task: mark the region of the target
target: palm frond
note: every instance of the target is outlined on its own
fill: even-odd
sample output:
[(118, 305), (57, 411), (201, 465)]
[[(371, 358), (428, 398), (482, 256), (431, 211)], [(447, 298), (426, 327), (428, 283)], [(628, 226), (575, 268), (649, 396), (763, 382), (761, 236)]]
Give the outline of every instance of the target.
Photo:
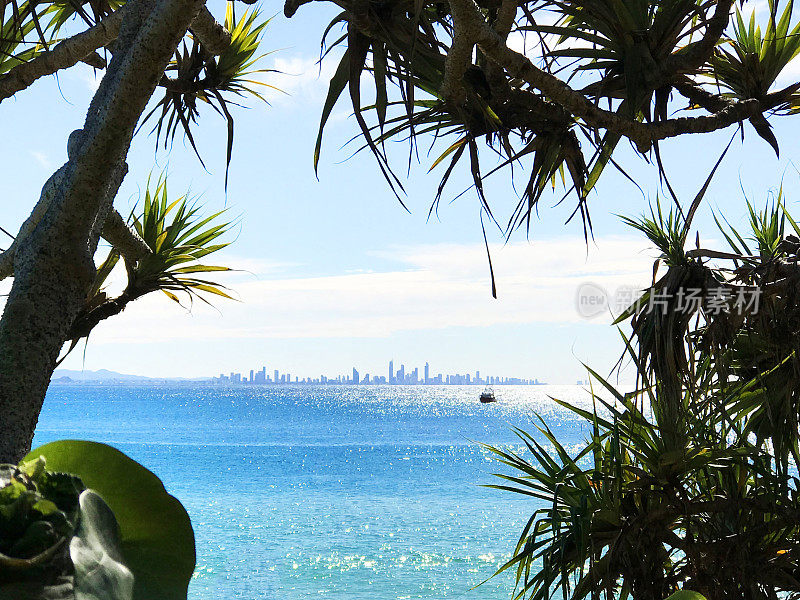
[(236, 18), (232, 2), (228, 2), (224, 27), (231, 33), (231, 43), (217, 58), (205, 51), (197, 39), (192, 39), (190, 46), (185, 43), (176, 52), (160, 84), (164, 89), (164, 96), (143, 119), (142, 124), (157, 114), (157, 120), (153, 128), (156, 133), (157, 142), (163, 138), (165, 149), (173, 142), (178, 130), (183, 132), (199, 159), (203, 163), (192, 132), (199, 116), (199, 107), (206, 104), (225, 119), (227, 124), (225, 184), (226, 188), (232, 155), (235, 122), (231, 108), (249, 96), (269, 104), (263, 94), (264, 89), (281, 90), (261, 79), (265, 74), (277, 72), (273, 69), (254, 68), (266, 54), (258, 54), (264, 31), (271, 19), (262, 19), (259, 10), (246, 10), (240, 18)]
[(213, 281), (195, 277), (200, 273), (206, 273), (230, 271), (229, 267), (206, 265), (200, 261), (205, 257), (227, 247), (229, 243), (220, 239), (230, 230), (232, 222), (218, 220), (224, 211), (204, 217), (200, 217), (200, 207), (190, 204), (185, 195), (169, 202), (166, 177), (161, 176), (152, 189), (148, 182), (141, 213), (133, 216), (132, 221), (133, 227), (152, 250), (152, 254), (144, 257), (129, 271), (128, 292), (134, 296), (160, 290), (171, 299), (180, 303), (177, 293), (185, 293), (190, 299), (197, 298), (207, 302), (204, 295), (209, 294), (232, 299), (226, 287)]

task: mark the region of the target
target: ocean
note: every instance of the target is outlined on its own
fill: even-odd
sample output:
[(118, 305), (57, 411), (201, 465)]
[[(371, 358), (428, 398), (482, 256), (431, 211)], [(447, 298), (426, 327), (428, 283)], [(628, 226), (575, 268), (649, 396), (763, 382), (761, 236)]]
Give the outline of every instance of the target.
[(584, 405), (590, 398), (577, 386), (498, 386), (499, 403), (483, 405), (478, 402), (481, 386), (311, 386), (113, 385), (53, 385), (48, 392), (34, 442), (36, 446), (58, 439), (84, 439), (110, 443), (151, 469), (163, 480), (168, 491), (180, 499), (191, 516), (197, 540), (197, 568), (190, 587), (190, 600), (310, 600), (371, 600), (510, 599), (515, 584), (510, 573), (489, 579), (509, 557), (523, 525), (538, 506), (532, 499), (480, 486), (500, 482), (491, 473), (505, 472), (478, 443), (523, 447), (511, 427), (534, 430), (535, 414), (540, 414), (567, 447), (581, 442), (589, 432), (583, 423), (551, 401), (549, 396)]

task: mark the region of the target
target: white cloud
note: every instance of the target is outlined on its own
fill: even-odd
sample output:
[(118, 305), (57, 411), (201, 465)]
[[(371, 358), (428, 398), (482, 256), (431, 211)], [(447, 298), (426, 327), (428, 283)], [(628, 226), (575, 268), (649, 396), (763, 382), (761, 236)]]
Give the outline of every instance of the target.
[(196, 302), (190, 315), (157, 293), (133, 303), (123, 314), (93, 331), (93, 344), (116, 343), (148, 343), (170, 339), (301, 338), (377, 338), (403, 331), (534, 323), (568, 323), (581, 321), (574, 304), (578, 287), (589, 280), (610, 291), (620, 286), (645, 286), (649, 280), (652, 261), (639, 239), (610, 237), (601, 240), (587, 251), (582, 238), (512, 244), (494, 250), (492, 254), (500, 299), (491, 299), (488, 267), (483, 245), (436, 245), (392, 248), (377, 254), (397, 261), (401, 267), (392, 271), (341, 274), (318, 277), (289, 278), (274, 269), (263, 278), (241, 277), (232, 285), (242, 302), (217, 301), (217, 310)]
[(96, 69), (82, 63), (78, 65), (77, 70), (78, 77), (83, 80), (90, 92), (93, 94), (97, 91), (105, 71)]
[(52, 165), (51, 161), (45, 153), (40, 151), (30, 151), (31, 156), (45, 169), (51, 169)]
[(777, 91), (795, 83), (800, 79), (800, 59), (796, 58), (790, 62), (781, 72), (777, 78), (775, 84), (772, 86), (771, 91)]
[(330, 56), (323, 60), (321, 68), (317, 58), (297, 55), (288, 57), (282, 56), (276, 56), (266, 68), (273, 69), (278, 72), (262, 73), (256, 79), (280, 89), (266, 89), (263, 95), (273, 104), (317, 103), (324, 98), (331, 78), (335, 72), (338, 62), (336, 56)]

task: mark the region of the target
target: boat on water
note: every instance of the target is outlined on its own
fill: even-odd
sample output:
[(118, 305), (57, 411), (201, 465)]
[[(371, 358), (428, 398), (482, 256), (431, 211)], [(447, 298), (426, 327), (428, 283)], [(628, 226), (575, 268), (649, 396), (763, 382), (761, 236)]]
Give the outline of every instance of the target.
[(493, 388), (487, 386), (484, 390), (480, 395), (480, 403), (489, 403), (496, 402), (497, 400), (494, 393)]

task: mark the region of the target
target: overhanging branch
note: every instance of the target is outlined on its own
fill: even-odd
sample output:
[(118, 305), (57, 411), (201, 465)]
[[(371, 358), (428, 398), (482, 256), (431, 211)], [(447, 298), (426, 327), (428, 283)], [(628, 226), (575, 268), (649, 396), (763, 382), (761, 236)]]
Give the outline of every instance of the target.
[(217, 22), (205, 5), (192, 22), (191, 29), (192, 33), (196, 35), (205, 49), (213, 55), (219, 55), (227, 49), (231, 43), (231, 33), (226, 30), (223, 25)]
[[(112, 209), (105, 220), (101, 233), (101, 237), (115, 248), (128, 262), (132, 264), (152, 252), (150, 248), (137, 232), (128, 226), (118, 211)], [(40, 220), (45, 210), (45, 206), (43, 204), (39, 211), (35, 210), (32, 215), (33, 220), (26, 221), (17, 237), (8, 249), (0, 254), (0, 281), (13, 275), (13, 268), (14, 260), (19, 241), (25, 238)]]
[(581, 119), (594, 128), (613, 131), (630, 139), (642, 153), (647, 152), (655, 141), (688, 133), (707, 133), (722, 129), (761, 113), (760, 104), (756, 99), (736, 102), (709, 116), (673, 119), (649, 124), (624, 118), (613, 112), (601, 109), (582, 94), (551, 74), (537, 67), (525, 56), (509, 48), (501, 37), (486, 22), (480, 10), (473, 0), (449, 0), (455, 16), (466, 23), (470, 31), (476, 32), (476, 42), (486, 56), (507, 70), (511, 76), (523, 80), (543, 93), (551, 100), (559, 104), (575, 116)]
[[(0, 102), (25, 89), (39, 79), (75, 65), (80, 62), (89, 62), (96, 66), (101, 66), (94, 58), (96, 50), (109, 44), (117, 38), (122, 21), (129, 10), (130, 3), (126, 3), (93, 27), (60, 42), (49, 51), (41, 54), (29, 61), (16, 66), (0, 79)], [(219, 55), (231, 44), (231, 36), (204, 6), (192, 24), (192, 31), (211, 54)]]
[(81, 33), (60, 42), (49, 51), (41, 54), (29, 61), (12, 68), (7, 74), (0, 79), (0, 101), (12, 96), (16, 93), (25, 89), (38, 79), (45, 76), (51, 75), (63, 69), (71, 67), (90, 56), (98, 49), (112, 42), (118, 35), (120, 26), (127, 13), (131, 11), (131, 4), (127, 3), (94, 26)]
[(730, 15), (734, 4), (734, 0), (718, 0), (714, 14), (709, 20), (703, 36), (700, 41), (690, 45), (684, 51), (674, 54), (667, 59), (665, 71), (672, 74), (689, 73), (694, 72), (708, 62), (727, 27), (730, 19)]
[(112, 210), (106, 219), (104, 223), (101, 235), (103, 239), (112, 245), (131, 264), (146, 256), (152, 252), (144, 240), (139, 236), (137, 232), (128, 226), (123, 218), (118, 211)]
[(463, 79), (467, 69), (472, 63), (472, 55), (479, 32), (475, 28), (475, 23), (463, 14), (465, 8), (462, 3), (451, 2), (451, 11), (453, 18), (453, 33), (451, 46), (446, 58), (442, 84), (440, 93), (445, 102), (456, 108), (460, 107), (466, 100), (466, 92), (463, 83)]

